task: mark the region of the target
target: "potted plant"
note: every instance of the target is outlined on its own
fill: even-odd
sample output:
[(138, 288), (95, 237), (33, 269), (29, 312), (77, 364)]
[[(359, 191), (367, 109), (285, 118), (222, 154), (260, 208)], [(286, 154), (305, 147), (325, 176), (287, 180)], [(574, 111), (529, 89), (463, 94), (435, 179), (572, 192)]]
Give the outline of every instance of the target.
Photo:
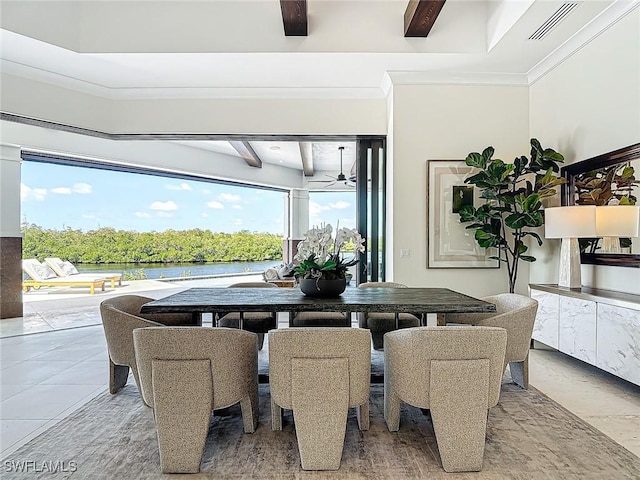
[[(356, 254), (364, 251), (364, 240), (356, 229), (338, 228), (333, 237), (333, 228), (329, 223), (320, 227), (315, 227), (305, 233), (304, 238), (298, 245), (298, 251), (294, 258), (300, 262), (294, 271), (300, 282), (300, 289), (308, 296), (336, 296), (341, 294), (346, 287), (346, 276), (348, 272), (348, 267), (355, 265), (358, 261)], [(354, 244), (353, 257), (347, 261), (343, 256), (342, 250), (347, 242)]]
[(497, 248), (497, 255), (490, 257), (506, 264), (509, 280), (509, 292), (514, 293), (518, 272), (519, 261), (533, 262), (537, 259), (528, 253), (528, 247), (525, 242), (527, 236), (534, 238), (540, 246), (544, 243), (541, 238), (534, 230), (544, 224), (542, 199), (557, 195), (556, 187), (566, 181), (557, 175), (559, 171), (559, 165), (564, 159), (563, 155), (550, 148), (543, 148), (537, 139), (533, 138), (529, 141), (531, 145), (530, 158), (524, 156), (516, 157), (512, 163), (506, 163), (499, 159), (493, 158), (494, 148), (490, 146), (481, 153), (473, 152), (466, 157), (466, 164), (477, 169), (464, 181), (481, 189), (481, 198), (487, 202), (475, 209), (472, 205), (466, 205), (459, 211), (461, 222), (470, 224), (465, 228), (475, 230), (475, 240), (482, 248)]

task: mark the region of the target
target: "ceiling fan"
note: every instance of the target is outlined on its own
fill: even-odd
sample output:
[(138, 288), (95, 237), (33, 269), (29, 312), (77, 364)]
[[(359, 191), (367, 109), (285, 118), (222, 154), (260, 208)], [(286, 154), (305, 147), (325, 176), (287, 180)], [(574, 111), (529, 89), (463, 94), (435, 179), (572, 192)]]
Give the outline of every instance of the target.
[(343, 173), (343, 156), (344, 146), (338, 147), (340, 154), (340, 171), (337, 177), (329, 175), (325, 175), (333, 180), (309, 180), (309, 183), (313, 182), (316, 183), (329, 183), (324, 188), (330, 187), (338, 183), (344, 183), (344, 186), (355, 187), (356, 176), (357, 175), (353, 174), (348, 177)]

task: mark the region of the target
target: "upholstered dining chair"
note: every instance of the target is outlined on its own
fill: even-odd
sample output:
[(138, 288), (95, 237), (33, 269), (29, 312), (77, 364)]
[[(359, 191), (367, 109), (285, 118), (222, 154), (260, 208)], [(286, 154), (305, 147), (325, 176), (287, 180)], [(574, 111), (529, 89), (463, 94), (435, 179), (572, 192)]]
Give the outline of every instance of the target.
[(154, 300), (147, 297), (135, 295), (123, 295), (103, 300), (100, 305), (100, 313), (107, 343), (109, 358), (109, 392), (114, 394), (127, 384), (130, 368), (133, 374), (136, 384), (140, 391), (140, 383), (135, 358), (132, 333), (134, 329), (139, 328), (168, 325), (173, 326), (195, 326), (200, 325), (201, 320), (195, 320), (191, 314), (141, 314), (140, 310), (143, 305)]
[(435, 326), (404, 329), (385, 334), (384, 416), (390, 432), (398, 431), (400, 426), (400, 404), (404, 402), (419, 408), (430, 409), (436, 439), (444, 471), (451, 472), (478, 471), (482, 469), (487, 421), (489, 409), (497, 404), (499, 398), (507, 336), (505, 329), (490, 327), (472, 327), (468, 326), (448, 327)]
[[(277, 314), (274, 312), (233, 312), (225, 314), (218, 318), (217, 322), (218, 326), (232, 328), (239, 328), (240, 322), (240, 318), (242, 315), (242, 329), (258, 334), (258, 347), (261, 351), (263, 347), (265, 333), (272, 329), (277, 328)], [(264, 282), (241, 282), (232, 284), (227, 288), (278, 288), (275, 284)]]
[(133, 337), (143, 399), (149, 405), (153, 407), (160, 453), (161, 468), (164, 473), (195, 473), (199, 471), (206, 442), (212, 410), (228, 407), (240, 402), (245, 433), (254, 433), (258, 419), (258, 388), (257, 377), (258, 355), (256, 334), (236, 329), (221, 328), (153, 327), (134, 330)]
[(354, 328), (324, 328), (302, 327), (269, 331), (269, 358), (272, 426), (273, 430), (282, 430), (282, 409), (292, 409), (302, 468), (306, 470), (338, 470), (340, 465), (344, 442), (348, 409), (355, 407), (357, 411), (359, 430), (369, 430), (369, 397), (371, 358), (371, 339), (369, 330)]
[(506, 329), (507, 333), (507, 344), (504, 369), (509, 365), (512, 381), (524, 389), (528, 388), (528, 358), (531, 340), (538, 304), (536, 300), (529, 297), (517, 294), (505, 293), (481, 298), (483, 300), (496, 305), (496, 313), (483, 314), (479, 313), (463, 314), (447, 314), (444, 318), (444, 322), (439, 320), (439, 323), (450, 324), (462, 324), (499, 327)]
[[(383, 344), (384, 334), (388, 332), (396, 329), (396, 317), (394, 313), (358, 312), (357, 316), (360, 328), (366, 328), (371, 331), (373, 344), (373, 348), (377, 350), (383, 349)], [(408, 313), (400, 313), (398, 316), (398, 324), (399, 328), (407, 328), (420, 326), (420, 319), (415, 315)], [(359, 285), (358, 288), (408, 288), (403, 284), (395, 282), (367, 282)]]

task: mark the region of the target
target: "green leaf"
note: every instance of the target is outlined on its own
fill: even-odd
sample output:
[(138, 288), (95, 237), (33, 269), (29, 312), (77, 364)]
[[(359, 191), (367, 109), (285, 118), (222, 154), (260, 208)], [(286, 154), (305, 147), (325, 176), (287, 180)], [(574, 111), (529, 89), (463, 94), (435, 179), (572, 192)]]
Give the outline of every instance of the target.
[(522, 235), (525, 236), (530, 236), (534, 237), (537, 241), (538, 245), (541, 246), (543, 245), (543, 242), (541, 238), (537, 233), (533, 232), (523, 232)]
[(520, 259), (521, 260), (527, 262), (532, 262), (536, 261), (536, 257), (524, 255), (519, 257)]
[(479, 153), (473, 152), (468, 155), (465, 161), (466, 165), (482, 169), (485, 169), (487, 161), (485, 157)]

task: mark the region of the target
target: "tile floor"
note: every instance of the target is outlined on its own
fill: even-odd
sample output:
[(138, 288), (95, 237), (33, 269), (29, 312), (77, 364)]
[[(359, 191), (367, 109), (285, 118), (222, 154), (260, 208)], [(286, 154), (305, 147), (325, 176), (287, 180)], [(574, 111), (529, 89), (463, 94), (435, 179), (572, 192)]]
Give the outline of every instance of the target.
[[(93, 325), (75, 328), (61, 320), (55, 320), (60, 314), (60, 302), (57, 310), (50, 306), (30, 304), (39, 313), (34, 317), (29, 314), (23, 319), (9, 320), (0, 340), (0, 458), (5, 458), (18, 448), (37, 436), (90, 400), (107, 389), (107, 357), (106, 346), (95, 299), (88, 305), (76, 305), (87, 300), (75, 298), (61, 302), (74, 311), (74, 318), (81, 318), (82, 308)], [(530, 353), (530, 376), (531, 384), (638, 456), (640, 456), (640, 388), (556, 351), (539, 346)], [(30, 334), (19, 333), (33, 330), (29, 318), (41, 318), (47, 326), (45, 332)], [(164, 288), (159, 291), (143, 293), (154, 298), (164, 296), (171, 292)]]

